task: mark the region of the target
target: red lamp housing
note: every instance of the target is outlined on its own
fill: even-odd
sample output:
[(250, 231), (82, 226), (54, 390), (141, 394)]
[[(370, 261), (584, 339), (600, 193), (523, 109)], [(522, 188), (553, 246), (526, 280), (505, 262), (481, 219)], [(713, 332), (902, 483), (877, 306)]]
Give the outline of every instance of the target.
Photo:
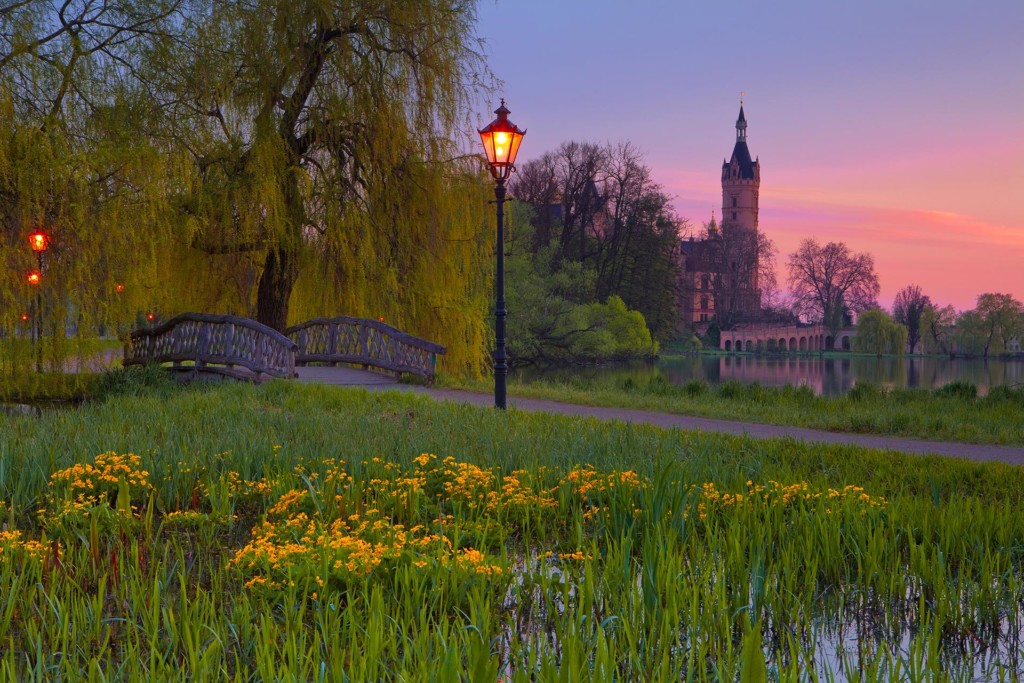
[(483, 144), (492, 175), (497, 179), (506, 179), (514, 168), (514, 162), (523, 137), (527, 131), (520, 129), (508, 119), (509, 111), (502, 98), (500, 107), (494, 112), (498, 117), (482, 129), (478, 130)]
[(39, 253), (45, 252), (48, 248), (50, 239), (46, 233), (39, 229), (37, 229), (28, 235), (30, 246), (33, 251)]
[(27, 274), (27, 280), (28, 284), (35, 286), (41, 284), (42, 280), (42, 276), (40, 272), (36, 270), (37, 271), (32, 271)]

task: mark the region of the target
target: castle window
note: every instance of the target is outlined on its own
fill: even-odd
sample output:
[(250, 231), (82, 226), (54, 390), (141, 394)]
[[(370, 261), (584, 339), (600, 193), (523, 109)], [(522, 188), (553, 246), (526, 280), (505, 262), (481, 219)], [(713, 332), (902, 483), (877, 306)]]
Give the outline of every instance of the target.
[(733, 211), (732, 214), (732, 219), (735, 220), (737, 219), (737, 212)]
[(708, 297), (704, 296), (702, 298), (701, 296), (700, 306), (701, 310), (708, 310)]
[[(732, 207), (737, 207), (737, 199), (738, 198), (734, 197), (732, 199)], [(735, 218), (735, 213), (734, 216)]]
[(702, 275), (701, 286), (701, 290), (705, 290), (709, 289), (709, 277), (708, 275), (704, 275), (703, 277)]

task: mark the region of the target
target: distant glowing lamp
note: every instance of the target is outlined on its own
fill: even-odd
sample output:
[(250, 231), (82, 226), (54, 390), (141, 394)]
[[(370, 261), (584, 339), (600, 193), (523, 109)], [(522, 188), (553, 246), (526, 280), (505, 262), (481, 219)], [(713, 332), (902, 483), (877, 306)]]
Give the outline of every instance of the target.
[(115, 290), (117, 293), (121, 293), (124, 291), (125, 287), (123, 284), (119, 283), (118, 282), (115, 286)]
[(32, 271), (28, 273), (27, 278), (26, 278), (29, 285), (36, 286), (41, 284), (42, 280), (42, 274), (38, 271)]
[(155, 315), (152, 313), (147, 313), (147, 317), (146, 315), (147, 320), (151, 322), (155, 319)]
[(378, 321), (383, 323), (384, 321), (385, 323), (385, 318), (384, 316), (380, 316), (379, 318), (378, 316)]
[(491, 172), (495, 179), (506, 179), (514, 168), (514, 162), (523, 137), (527, 131), (520, 129), (508, 119), (509, 111), (502, 98), (500, 107), (494, 112), (498, 117), (482, 129), (478, 130), (480, 135)]
[(43, 231), (38, 229), (28, 235), (28, 239), (32, 250), (37, 253), (42, 253), (48, 250), (50, 237)]
[(22, 322), (26, 322), (30, 319), (29, 318), (28, 314), (24, 313), (21, 316), (21, 320)]

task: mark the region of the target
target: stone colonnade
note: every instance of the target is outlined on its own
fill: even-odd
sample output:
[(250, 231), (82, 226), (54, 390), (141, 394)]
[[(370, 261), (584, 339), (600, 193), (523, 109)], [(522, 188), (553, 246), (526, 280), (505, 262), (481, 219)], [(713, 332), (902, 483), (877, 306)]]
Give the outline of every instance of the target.
[(817, 324), (808, 326), (785, 326), (769, 325), (747, 326), (721, 332), (720, 349), (729, 352), (819, 352), (829, 350), (844, 350), (849, 351), (852, 347), (852, 340), (856, 333), (854, 328), (842, 329), (837, 336), (834, 345), (832, 336), (823, 325)]

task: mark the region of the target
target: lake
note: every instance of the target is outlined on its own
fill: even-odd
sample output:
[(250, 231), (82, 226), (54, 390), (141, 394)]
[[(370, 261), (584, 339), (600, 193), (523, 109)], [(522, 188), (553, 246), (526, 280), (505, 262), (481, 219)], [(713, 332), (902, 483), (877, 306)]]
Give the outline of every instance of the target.
[(1005, 360), (976, 358), (918, 357), (888, 357), (880, 358), (868, 356), (832, 357), (810, 356), (694, 355), (664, 357), (653, 363), (637, 363), (608, 366), (548, 369), (522, 368), (513, 372), (511, 376), (522, 381), (541, 379), (568, 381), (573, 378), (623, 381), (628, 378), (645, 382), (659, 375), (669, 382), (682, 385), (692, 380), (701, 380), (713, 385), (732, 380), (747, 384), (757, 382), (765, 386), (807, 385), (818, 395), (841, 395), (861, 381), (891, 388), (918, 388), (933, 389), (955, 381), (968, 382), (977, 386), (980, 394), (985, 394), (992, 386), (1024, 384), (1024, 360)]

